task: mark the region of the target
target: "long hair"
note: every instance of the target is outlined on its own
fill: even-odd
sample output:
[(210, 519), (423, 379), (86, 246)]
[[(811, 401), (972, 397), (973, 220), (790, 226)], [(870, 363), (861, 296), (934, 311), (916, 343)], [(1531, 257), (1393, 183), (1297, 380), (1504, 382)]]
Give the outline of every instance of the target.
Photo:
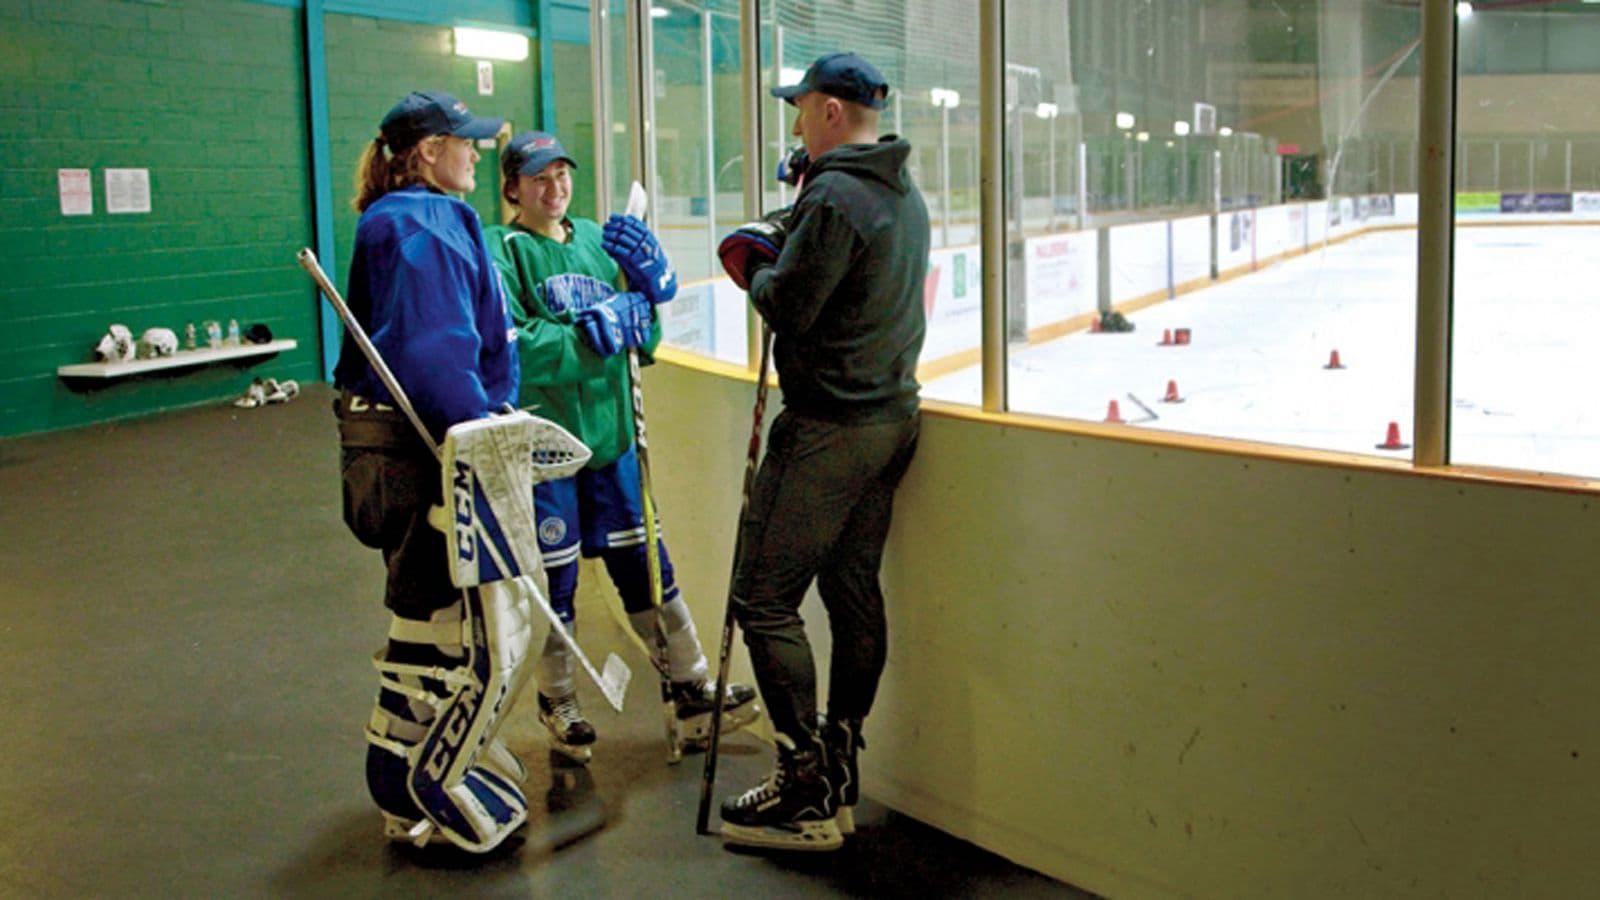
[(426, 184), (437, 188), (421, 152), (422, 146), (429, 143), (438, 144), (445, 140), (445, 135), (432, 135), (393, 156), (387, 154), (385, 141), (380, 135), (366, 146), (358, 163), (354, 180), (355, 194), (351, 204), (357, 212), (363, 212), (388, 192), (420, 184)]

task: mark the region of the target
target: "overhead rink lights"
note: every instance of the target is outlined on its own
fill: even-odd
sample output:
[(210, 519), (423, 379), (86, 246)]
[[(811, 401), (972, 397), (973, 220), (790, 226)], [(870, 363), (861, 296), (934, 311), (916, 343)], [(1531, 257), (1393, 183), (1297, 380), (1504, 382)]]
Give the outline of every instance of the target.
[(1191, 127), (1189, 122), (1181, 120), (1174, 121), (1174, 134), (1178, 136), (1186, 136), (1190, 133)]
[(941, 88), (932, 88), (929, 92), (931, 104), (937, 108), (952, 109), (959, 107), (961, 98), (959, 92), (954, 90)]
[(454, 27), (455, 55), (469, 58), (518, 62), (528, 59), (530, 50), (528, 37), (522, 34), (467, 27)]
[(1117, 112), (1115, 115), (1115, 124), (1118, 129), (1125, 130), (1131, 130), (1134, 126), (1136, 121), (1135, 117), (1132, 113), (1124, 112)]

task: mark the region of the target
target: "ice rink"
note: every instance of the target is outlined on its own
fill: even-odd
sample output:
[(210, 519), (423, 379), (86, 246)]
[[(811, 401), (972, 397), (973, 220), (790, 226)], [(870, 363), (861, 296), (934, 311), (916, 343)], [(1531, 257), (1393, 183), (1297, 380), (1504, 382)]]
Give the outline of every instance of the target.
[[(1124, 420), (1139, 427), (1402, 458), (1411, 450), (1380, 450), (1389, 422), (1399, 423), (1403, 443), (1411, 444), (1413, 393), (1417, 232), (1410, 229), (1365, 234), (1132, 313), (1135, 332), (1075, 333), (1036, 345), (1011, 348), (1009, 392), (1011, 410), (1101, 421), (1115, 399)], [(1450, 462), (1579, 475), (1600, 475), (1600, 413), (1593, 402), (1597, 365), (1594, 344), (1599, 339), (1600, 225), (1549, 227), (1464, 227), (1457, 229)], [(933, 380), (923, 390), (928, 398), (975, 404), (981, 399), (980, 371), (976, 366)], [(1158, 346), (1164, 329), (1191, 328), (1188, 346)], [(1162, 402), (1169, 381), (1175, 382), (1183, 403)], [(1345, 369), (1324, 368), (1336, 349)], [(1130, 394), (1158, 417), (1151, 419)]]

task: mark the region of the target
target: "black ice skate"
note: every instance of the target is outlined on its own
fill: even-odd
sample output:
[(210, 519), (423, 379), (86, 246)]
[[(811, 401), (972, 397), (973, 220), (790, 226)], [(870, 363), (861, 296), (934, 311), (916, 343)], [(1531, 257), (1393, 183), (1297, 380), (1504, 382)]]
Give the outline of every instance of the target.
[[(681, 747), (692, 750), (705, 750), (709, 744), (715, 697), (715, 682), (707, 680), (671, 683), (671, 692), (677, 724), (677, 731)], [(750, 725), (760, 716), (761, 710), (753, 687), (742, 684), (728, 684), (723, 708), (722, 733), (727, 734)]]
[(596, 731), (583, 715), (575, 694), (552, 699), (539, 692), (538, 697), (539, 719), (551, 733), (552, 747), (576, 762), (587, 763), (592, 757), (592, 746), (597, 740)]
[(853, 810), (859, 801), (859, 786), (858, 751), (866, 747), (861, 732), (861, 719), (828, 719), (823, 722), (821, 738), (824, 745), (838, 826), (843, 835), (853, 834), (855, 830)]
[(721, 806), (722, 834), (726, 842), (742, 846), (801, 851), (827, 851), (839, 848), (844, 841), (834, 817), (832, 788), (828, 780), (820, 744), (814, 742), (807, 749), (799, 750), (787, 736), (780, 733), (776, 737), (778, 747), (776, 768), (766, 781), (738, 796), (725, 800)]

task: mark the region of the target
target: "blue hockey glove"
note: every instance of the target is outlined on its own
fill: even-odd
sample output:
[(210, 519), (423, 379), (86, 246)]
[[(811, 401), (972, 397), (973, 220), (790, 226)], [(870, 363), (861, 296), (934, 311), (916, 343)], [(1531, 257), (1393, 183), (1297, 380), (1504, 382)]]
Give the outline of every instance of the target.
[(583, 340), (600, 356), (609, 357), (627, 348), (640, 347), (646, 343), (651, 319), (651, 305), (642, 293), (628, 292), (619, 294), (577, 312), (576, 325)]
[(591, 276), (574, 273), (565, 273), (548, 278), (536, 288), (537, 295), (551, 313), (558, 315), (567, 311), (577, 313), (609, 298), (618, 293), (614, 286)]
[(624, 215), (612, 215), (603, 228), (602, 247), (617, 263), (627, 278), (630, 289), (644, 294), (651, 304), (664, 303), (674, 299), (677, 289), (677, 279), (674, 269), (656, 238), (647, 226), (636, 217)]

